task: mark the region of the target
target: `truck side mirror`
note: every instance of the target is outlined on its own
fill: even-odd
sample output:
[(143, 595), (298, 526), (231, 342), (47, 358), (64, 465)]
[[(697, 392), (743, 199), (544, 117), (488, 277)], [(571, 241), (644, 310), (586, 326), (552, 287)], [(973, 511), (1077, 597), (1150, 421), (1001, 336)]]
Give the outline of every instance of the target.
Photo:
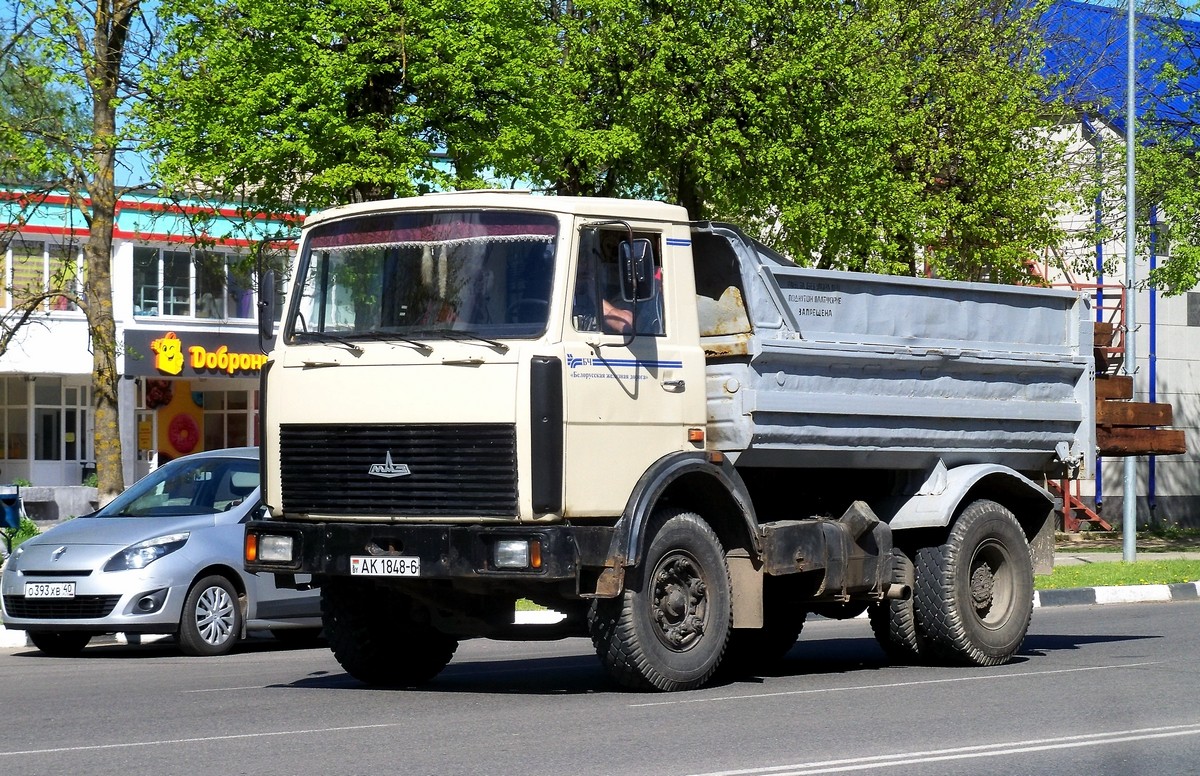
[(274, 336), (275, 304), (275, 275), (274, 270), (268, 269), (260, 276), (258, 293), (258, 325), (260, 338), (264, 340), (271, 340)]
[(655, 264), (652, 244), (649, 239), (639, 238), (631, 242), (625, 241), (620, 244), (619, 255), (620, 273), (623, 299), (627, 302), (641, 302), (654, 299), (657, 294), (657, 286), (655, 282)]

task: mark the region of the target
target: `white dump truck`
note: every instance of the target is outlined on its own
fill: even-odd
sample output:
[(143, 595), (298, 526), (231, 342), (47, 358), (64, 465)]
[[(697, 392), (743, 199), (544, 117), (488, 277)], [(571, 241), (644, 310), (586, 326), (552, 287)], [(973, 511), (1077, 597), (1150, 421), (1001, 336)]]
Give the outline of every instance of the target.
[[(321, 588), (326, 636), (338, 661), (352, 676), (371, 684), (403, 686), (430, 680), (450, 661), (461, 639), (476, 637), (535, 639), (589, 634), (609, 675), (628, 688), (683, 690), (777, 660), (793, 646), (808, 613), (843, 618), (868, 612), (873, 633), (893, 659), (991, 665), (1009, 660), (1020, 647), (1031, 620), (1033, 572), (1052, 563), (1054, 500), (1044, 487), (1048, 477), (1087, 475), (1095, 450), (1093, 337), (1087, 298), (1058, 290), (804, 269), (727, 224), (690, 221), (684, 209), (659, 202), (463, 191), (347, 206), (312, 215), (306, 222), (276, 336), (270, 298), (262, 320), (275, 345), (262, 372), (261, 440), (263, 493), (270, 513), (246, 526), (246, 568), (276, 573), (281, 585), (309, 573)], [(556, 625), (514, 625), (514, 604), (523, 598), (564, 614)]]

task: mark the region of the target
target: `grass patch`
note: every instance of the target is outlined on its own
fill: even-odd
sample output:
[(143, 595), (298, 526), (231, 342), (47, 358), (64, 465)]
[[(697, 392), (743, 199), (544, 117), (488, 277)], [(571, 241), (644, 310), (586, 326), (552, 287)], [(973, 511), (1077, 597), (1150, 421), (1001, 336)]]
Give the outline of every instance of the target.
[(515, 611), (542, 611), (546, 610), (546, 607), (537, 604), (527, 599), (517, 599), (515, 607)]
[(1200, 581), (1200, 560), (1171, 559), (1167, 560), (1137, 561), (1133, 563), (1115, 562), (1104, 562), (1074, 565), (1064, 565), (1056, 567), (1052, 574), (1035, 576), (1035, 588), (1041, 590), (1086, 587), (1167, 584)]

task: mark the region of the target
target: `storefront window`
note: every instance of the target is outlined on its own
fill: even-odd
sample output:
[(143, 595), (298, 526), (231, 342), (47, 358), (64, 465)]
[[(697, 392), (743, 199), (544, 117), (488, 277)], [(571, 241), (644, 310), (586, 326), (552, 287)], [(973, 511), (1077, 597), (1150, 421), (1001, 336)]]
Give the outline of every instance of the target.
[(63, 413), (62, 400), (62, 378), (41, 377), (34, 384), (35, 455), (35, 460), (62, 460), (62, 417)]
[(3, 456), (10, 460), (24, 460), (28, 452), (28, 413), (27, 384), (22, 377), (13, 376), (0, 379), (0, 398), (3, 402), (4, 410), (0, 415), (0, 419), (3, 423)]
[(250, 396), (248, 391), (205, 391), (203, 395), (204, 419), (204, 447), (208, 450), (253, 445), (249, 431), (254, 425), (254, 412), (250, 407)]

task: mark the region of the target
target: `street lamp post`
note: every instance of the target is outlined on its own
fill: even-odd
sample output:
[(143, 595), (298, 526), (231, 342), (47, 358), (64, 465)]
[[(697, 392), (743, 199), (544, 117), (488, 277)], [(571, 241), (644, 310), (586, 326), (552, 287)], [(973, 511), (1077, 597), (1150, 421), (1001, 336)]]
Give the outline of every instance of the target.
[[(1135, 251), (1136, 232), (1135, 219), (1135, 168), (1134, 164), (1136, 143), (1135, 64), (1136, 0), (1128, 0), (1127, 35), (1126, 151), (1126, 230), (1125, 239), (1126, 301), (1125, 320), (1126, 324), (1124, 366), (1126, 374), (1136, 380), (1136, 276)], [(1130, 562), (1136, 561), (1137, 497), (1136, 492), (1137, 462), (1134, 456), (1124, 458), (1123, 491), (1123, 561)]]

